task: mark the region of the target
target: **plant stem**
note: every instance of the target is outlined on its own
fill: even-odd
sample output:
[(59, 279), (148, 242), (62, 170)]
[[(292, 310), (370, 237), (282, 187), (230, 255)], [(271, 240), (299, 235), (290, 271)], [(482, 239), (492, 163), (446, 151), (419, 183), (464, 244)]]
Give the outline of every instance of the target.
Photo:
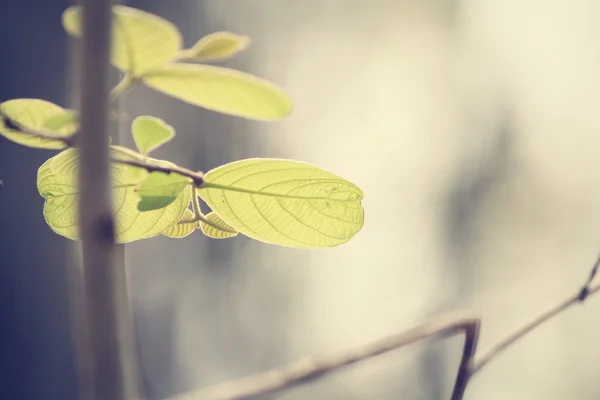
[(83, 5), (83, 38), (81, 56), (80, 108), (81, 132), (78, 136), (78, 146), (80, 158), (79, 173), (79, 209), (84, 211), (78, 216), (83, 258), (83, 292), (85, 305), (84, 354), (80, 354), (79, 364), (82, 387), (81, 399), (89, 400), (125, 400), (129, 398), (123, 371), (123, 351), (119, 320), (120, 315), (119, 304), (123, 303), (122, 282), (117, 281), (120, 275), (115, 269), (114, 257), (115, 247), (115, 224), (112, 203), (108, 140), (109, 62), (112, 12), (110, 0), (84, 0)]
[(125, 73), (121, 80), (117, 84), (110, 92), (110, 102), (115, 101), (125, 94), (129, 90), (136, 84), (137, 80), (132, 77), (129, 73)]
[(192, 196), (192, 205), (194, 213), (194, 217), (189, 219), (183, 219), (178, 222), (178, 224), (194, 223), (199, 221), (214, 228), (218, 230), (223, 230), (223, 227), (219, 226), (213, 222), (206, 218), (206, 217), (201, 211), (199, 201), (199, 197), (196, 191), (197, 189), (193, 187)]
[(195, 186), (192, 189), (192, 205), (194, 213), (195, 218), (199, 218), (203, 217), (200, 207), (197, 190)]

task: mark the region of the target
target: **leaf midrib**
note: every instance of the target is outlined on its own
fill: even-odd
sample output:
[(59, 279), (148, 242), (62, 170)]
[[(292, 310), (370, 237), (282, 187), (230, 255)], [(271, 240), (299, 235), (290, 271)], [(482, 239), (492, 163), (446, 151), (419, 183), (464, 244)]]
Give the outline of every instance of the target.
[[(72, 192), (55, 195), (46, 193), (45, 192), (43, 198), (58, 198), (77, 195), (80, 192), (77, 190), (73, 192)], [(124, 184), (120, 185), (112, 186), (112, 189), (125, 189), (139, 185), (136, 183), (132, 184)], [(53, 184), (59, 186), (69, 186), (78, 189), (76, 186), (65, 184)]]
[[(285, 198), (297, 200), (321, 200), (334, 201), (344, 203), (351, 203), (360, 202), (362, 198), (345, 200), (329, 197), (312, 197), (274, 193), (242, 188), (232, 186), (222, 185), (215, 183), (205, 182), (200, 190), (207, 189), (219, 189), (225, 191), (236, 192), (245, 194), (279, 198)], [(315, 180), (315, 183), (341, 183), (346, 184), (346, 182), (339, 180)], [(291, 181), (279, 182), (280, 183), (292, 182)]]

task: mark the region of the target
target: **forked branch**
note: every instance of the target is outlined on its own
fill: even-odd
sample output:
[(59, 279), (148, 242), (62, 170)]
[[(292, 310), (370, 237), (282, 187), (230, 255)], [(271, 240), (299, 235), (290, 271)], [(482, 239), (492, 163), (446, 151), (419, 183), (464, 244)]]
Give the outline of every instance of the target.
[(418, 326), (404, 332), (358, 348), (329, 355), (307, 357), (285, 366), (244, 378), (194, 392), (173, 397), (169, 400), (221, 400), (244, 399), (255, 396), (278, 392), (314, 381), (341, 369), (374, 357), (428, 338), (443, 338), (465, 333), (465, 339), (463, 355), (459, 369), (459, 375), (468, 375), (469, 364), (474, 354), (478, 335), (479, 319), (468, 313), (460, 313), (443, 315), (431, 321)]
[[(462, 400), (470, 379), (491, 361), (519, 340), (547, 321), (558, 315), (573, 305), (581, 303), (590, 296), (600, 292), (600, 284), (591, 285), (600, 264), (600, 256), (593, 267), (589, 278), (582, 289), (540, 315), (502, 340), (487, 353), (475, 360), (475, 354), (480, 324), (480, 319), (470, 313), (453, 313), (442, 315), (430, 321), (396, 335), (359, 347), (346, 351), (329, 355), (306, 357), (290, 364), (261, 373), (196, 391), (172, 397), (168, 400), (240, 400), (262, 395), (285, 391), (301, 385), (313, 382), (339, 370), (388, 352), (428, 338), (440, 339), (464, 333), (465, 339), (457, 376), (450, 400)], [(587, 293), (582, 299), (581, 293)]]

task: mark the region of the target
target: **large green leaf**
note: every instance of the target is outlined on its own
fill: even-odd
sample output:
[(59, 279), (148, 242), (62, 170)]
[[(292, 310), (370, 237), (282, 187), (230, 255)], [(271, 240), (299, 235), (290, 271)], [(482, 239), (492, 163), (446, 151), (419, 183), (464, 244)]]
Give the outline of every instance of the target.
[[(137, 208), (140, 198), (134, 191), (137, 184), (139, 184), (140, 174), (136, 173), (137, 168), (119, 164), (112, 167), (113, 192), (113, 201), (116, 217), (117, 242), (124, 243), (159, 235), (180, 220), (189, 204), (190, 200), (190, 191), (189, 187), (182, 192), (173, 203), (166, 207), (158, 210), (140, 213)], [(38, 189), (40, 194), (45, 200), (43, 213), (47, 223), (55, 232), (75, 241), (78, 237), (77, 219), (78, 211), (77, 195), (78, 191), (77, 172), (78, 158), (76, 149), (68, 149), (49, 159), (38, 169)]]
[(135, 119), (132, 124), (132, 133), (136, 146), (141, 153), (146, 155), (167, 142), (173, 138), (175, 134), (174, 129), (159, 118), (150, 116), (140, 116)]
[(231, 58), (239, 52), (245, 50), (248, 46), (250, 41), (249, 37), (237, 35), (230, 32), (224, 31), (212, 33), (203, 37), (189, 50), (188, 50), (190, 57), (197, 61), (213, 61)]
[(205, 185), (197, 191), (201, 198), (228, 224), (243, 234), (264, 242), (286, 246), (308, 248), (331, 247), (347, 242), (362, 228), (364, 220), (364, 211), (361, 203), (363, 191), (355, 185), (332, 173), (306, 163), (288, 160), (270, 159), (248, 159), (227, 164), (210, 171), (205, 176)]
[(176, 200), (186, 187), (189, 187), (191, 180), (184, 176), (172, 173), (168, 174), (161, 172), (152, 172), (139, 186), (136, 190), (141, 199), (138, 205), (138, 210), (144, 212), (160, 209), (167, 206)]
[[(52, 130), (45, 127), (46, 121), (50, 118), (62, 115), (66, 112), (62, 107), (47, 101), (39, 99), (34, 99), (25, 98), (21, 99), (15, 99), (6, 101), (0, 104), (3, 113), (10, 118), (25, 127), (37, 131), (42, 131), (59, 136), (67, 136), (75, 132), (74, 126), (65, 126), (60, 129)], [(52, 149), (63, 149), (67, 147), (62, 141), (44, 139), (18, 131), (9, 129), (0, 118), (0, 134), (12, 141), (25, 146), (37, 148)]]
[[(139, 77), (149, 70), (164, 64), (174, 59), (181, 49), (182, 45), (182, 37), (176, 26), (170, 22), (156, 15), (129, 7), (119, 5), (113, 7), (113, 21), (111, 57), (112, 63), (121, 70), (130, 72), (134, 77)], [(80, 37), (82, 33), (81, 25), (82, 13), (82, 6), (71, 6), (63, 14), (62, 21), (66, 31), (73, 36)]]
[(214, 66), (179, 63), (173, 63), (165, 65), (146, 74), (143, 79), (146, 85), (154, 89), (194, 105), (222, 113), (257, 120), (274, 120), (283, 118), (291, 112), (293, 106), (292, 102), (282, 89), (272, 83), (243, 72), (231, 69)]

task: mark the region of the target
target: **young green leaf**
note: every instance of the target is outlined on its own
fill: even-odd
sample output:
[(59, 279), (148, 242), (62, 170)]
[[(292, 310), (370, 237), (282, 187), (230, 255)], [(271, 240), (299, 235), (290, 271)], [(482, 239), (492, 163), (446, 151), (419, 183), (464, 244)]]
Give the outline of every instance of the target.
[[(177, 27), (170, 22), (156, 15), (129, 7), (119, 5), (113, 7), (113, 17), (114, 15), (112, 34), (111, 61), (119, 70), (130, 72), (133, 77), (139, 77), (148, 71), (166, 63), (174, 59), (181, 49), (182, 45), (182, 37)], [(62, 21), (66, 31), (72, 36), (80, 37), (82, 31), (81, 26), (82, 10), (81, 6), (71, 6), (63, 13)]]
[(168, 174), (161, 172), (153, 172), (142, 182), (136, 190), (141, 199), (137, 207), (140, 212), (147, 212), (163, 208), (175, 201), (185, 188), (190, 186), (190, 179), (184, 176), (176, 174)]
[(234, 34), (234, 33), (224, 31), (222, 32), (216, 32), (202, 37), (189, 51), (190, 57), (197, 61), (213, 61), (227, 59), (248, 48), (250, 40), (248, 37)]
[(165, 65), (150, 72), (144, 76), (143, 80), (146, 85), (156, 90), (188, 103), (214, 111), (226, 114), (257, 120), (275, 120), (283, 118), (291, 112), (293, 107), (292, 102), (282, 89), (270, 82), (236, 70), (215, 66), (178, 63), (174, 63)]
[[(64, 114), (65, 110), (60, 106), (44, 100), (23, 98), (24, 99), (15, 99), (6, 101), (0, 104), (3, 113), (14, 121), (32, 130), (49, 132), (54, 135), (61, 136), (68, 136), (76, 130), (71, 126), (67, 126), (51, 131), (43, 126), (48, 119)], [(0, 134), (10, 140), (19, 144), (30, 147), (48, 149), (63, 149), (67, 147), (61, 140), (52, 140), (40, 138), (17, 130), (12, 129), (8, 126), (0, 118)]]
[(355, 185), (332, 173), (306, 163), (296, 161), (275, 159), (248, 159), (227, 164), (210, 171), (205, 175), (205, 185), (197, 191), (199, 195), (222, 220), (243, 234), (263, 242), (293, 247), (310, 248), (333, 247), (347, 242), (362, 228), (364, 221), (364, 211), (361, 203), (363, 191)]
[(205, 217), (208, 222), (200, 221), (199, 225), (202, 232), (208, 237), (215, 239), (221, 239), (230, 238), (234, 237), (238, 235), (238, 231), (234, 228), (229, 225), (224, 221), (214, 212), (209, 212)]
[[(178, 223), (172, 226), (161, 234), (171, 238), (183, 238), (189, 235), (198, 228), (199, 222), (195, 221), (197, 222)], [(186, 209), (182, 219), (190, 220), (194, 217), (194, 213), (190, 209)]]
[(132, 133), (134, 141), (140, 153), (147, 155), (152, 151), (164, 144), (173, 138), (175, 134), (174, 129), (162, 120), (158, 118), (150, 116), (140, 116), (135, 119), (132, 124)]
[(54, 131), (64, 129), (70, 132), (74, 132), (77, 128), (78, 114), (76, 110), (69, 109), (65, 109), (64, 111), (49, 118), (43, 123), (43, 128)]
[[(181, 219), (190, 202), (190, 188), (186, 187), (173, 203), (163, 209), (142, 213), (137, 210), (137, 206), (140, 199), (134, 191), (136, 186), (139, 182), (130, 169), (135, 167), (113, 164), (112, 170), (113, 192), (113, 201), (116, 218), (116, 226), (117, 242), (125, 243), (158, 235), (165, 231)], [(78, 192), (77, 172), (78, 158), (76, 149), (68, 149), (49, 159), (38, 170), (37, 186), (40, 194), (45, 200), (43, 213), (47, 223), (54, 232), (73, 240), (78, 240), (78, 230), (77, 226), (78, 210), (77, 196)]]

